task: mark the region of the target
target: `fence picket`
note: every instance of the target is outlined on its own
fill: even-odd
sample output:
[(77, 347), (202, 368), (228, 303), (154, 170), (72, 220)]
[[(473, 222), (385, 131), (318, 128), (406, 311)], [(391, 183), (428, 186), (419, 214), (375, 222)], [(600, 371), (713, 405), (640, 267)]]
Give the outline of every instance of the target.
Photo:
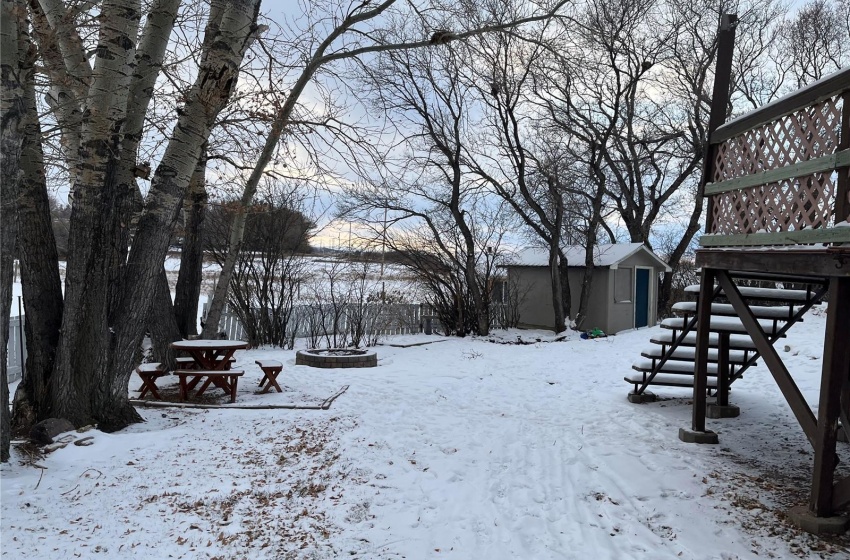
[[(381, 321), (382, 316), (385, 320), (385, 325), (369, 330), (372, 334), (383, 336), (418, 333), (421, 329), (421, 320), (422, 312), (420, 304), (371, 304), (366, 304), (365, 309), (357, 304), (347, 304), (337, 324), (336, 332), (332, 332), (332, 319), (330, 311), (325, 313), (325, 325), (330, 335), (341, 334), (348, 330), (352, 314), (359, 312), (364, 312), (368, 314), (377, 307), (380, 308), (376, 315), (369, 315), (367, 322)], [(230, 339), (246, 339), (247, 333), (235, 314), (228, 307), (222, 313), (219, 331), (224, 332), (226, 337)], [(290, 328), (294, 325), (296, 329), (296, 338), (303, 338), (309, 336), (311, 323), (310, 316), (311, 307), (307, 305), (298, 305), (293, 307)], [(206, 316), (208, 305), (204, 303), (202, 314)]]
[(19, 316), (9, 318), (9, 337), (7, 345), (7, 381), (10, 383), (21, 380), (26, 359), (26, 339), (24, 329), (25, 316)]

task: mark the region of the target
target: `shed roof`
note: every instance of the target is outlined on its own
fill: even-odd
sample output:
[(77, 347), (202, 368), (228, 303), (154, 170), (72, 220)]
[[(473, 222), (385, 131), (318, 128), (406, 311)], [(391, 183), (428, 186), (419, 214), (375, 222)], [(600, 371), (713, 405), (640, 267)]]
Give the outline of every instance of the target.
[[(654, 260), (666, 271), (671, 271), (669, 266), (643, 243), (619, 243), (617, 244), (603, 244), (597, 245), (594, 251), (594, 266), (603, 267), (617, 268), (618, 264), (640, 251), (644, 252)], [(548, 266), (548, 251), (537, 247), (526, 247), (518, 252), (515, 257), (505, 266)], [(585, 248), (581, 246), (567, 246), (562, 247), (570, 266), (583, 266), (585, 259)]]

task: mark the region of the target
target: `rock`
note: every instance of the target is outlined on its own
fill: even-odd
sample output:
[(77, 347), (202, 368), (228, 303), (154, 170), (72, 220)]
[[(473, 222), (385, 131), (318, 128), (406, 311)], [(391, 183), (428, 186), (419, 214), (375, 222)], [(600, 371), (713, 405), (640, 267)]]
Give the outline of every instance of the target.
[(74, 445), (77, 446), (89, 446), (94, 444), (94, 437), (92, 436), (88, 436), (76, 441), (74, 441)]
[(62, 433), (75, 430), (75, 426), (65, 419), (50, 418), (37, 423), (33, 426), (30, 432), (30, 436), (31, 440), (41, 445), (47, 445), (53, 443), (53, 438)]

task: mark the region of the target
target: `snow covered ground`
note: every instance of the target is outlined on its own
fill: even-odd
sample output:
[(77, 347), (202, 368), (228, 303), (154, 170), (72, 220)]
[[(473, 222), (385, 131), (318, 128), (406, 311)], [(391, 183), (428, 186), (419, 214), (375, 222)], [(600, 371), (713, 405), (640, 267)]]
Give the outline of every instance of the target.
[[(708, 422), (721, 435), (718, 447), (680, 443), (677, 428), (690, 426), (689, 391), (659, 388), (660, 402), (638, 406), (625, 401), (629, 387), (622, 379), (654, 330), (644, 329), (603, 339), (554, 341), (550, 333), (523, 331), (501, 333), (497, 341), (408, 336), (385, 341), (392, 344), (436, 341), (423, 346), (379, 346), (379, 368), (356, 370), (319, 370), (294, 365), (294, 352), (267, 349), (239, 352), (237, 367), (247, 370), (239, 388), (238, 404), (318, 404), (348, 385), (328, 410), (274, 410), (139, 408), (146, 421), (114, 435), (91, 431), (76, 437), (95, 435), (92, 447), (69, 446), (38, 459), (16, 448), (12, 461), (2, 467), (2, 558), (127, 558), (594, 559), (652, 559), (849, 558), (850, 538), (818, 539), (794, 530), (783, 517), (789, 506), (806, 503), (813, 452), (766, 369), (760, 365), (733, 386), (732, 401), (743, 409), (740, 418)], [(814, 311), (778, 347), (807, 398), (816, 399), (824, 320), (822, 309)], [(256, 395), (258, 357), (284, 360), (283, 394)], [(850, 446), (841, 445), (842, 474), (850, 463)], [(507, 344), (519, 335), (530, 345)]]

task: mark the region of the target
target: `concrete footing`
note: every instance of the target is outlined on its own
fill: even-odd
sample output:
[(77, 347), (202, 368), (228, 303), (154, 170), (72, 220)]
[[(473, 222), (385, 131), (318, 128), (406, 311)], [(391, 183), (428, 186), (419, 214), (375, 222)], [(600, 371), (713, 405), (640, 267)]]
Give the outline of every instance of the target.
[(632, 403), (636, 403), (640, 404), (644, 403), (655, 402), (657, 398), (655, 394), (647, 391), (642, 392), (644, 393), (639, 394), (631, 391), (628, 395), (628, 401)]
[(788, 516), (792, 523), (804, 531), (820, 536), (825, 535), (839, 535), (845, 533), (850, 525), (850, 518), (842, 516), (824, 517), (817, 517), (805, 506), (795, 506), (788, 511)]
[(703, 432), (699, 431), (688, 430), (684, 428), (679, 428), (679, 439), (684, 442), (688, 443), (709, 444), (718, 444), (719, 442), (717, 434), (715, 432), (707, 430)]
[(740, 416), (740, 407), (733, 405), (728, 405), (708, 404), (706, 410), (706, 416), (712, 419), (733, 418)]

